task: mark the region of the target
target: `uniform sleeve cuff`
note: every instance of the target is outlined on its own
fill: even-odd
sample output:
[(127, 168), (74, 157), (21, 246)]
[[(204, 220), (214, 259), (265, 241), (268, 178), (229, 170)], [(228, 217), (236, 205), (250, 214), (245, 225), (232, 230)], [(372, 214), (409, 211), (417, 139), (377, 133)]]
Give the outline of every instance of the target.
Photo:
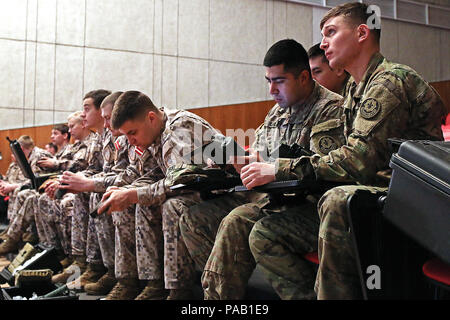
[(138, 203), (142, 204), (146, 202), (147, 202), (148, 198), (148, 194), (147, 196), (148, 191), (148, 187), (140, 187), (136, 188), (137, 193)]
[(290, 168), (292, 159), (286, 159), (278, 158), (280, 159), (276, 159), (275, 164), (276, 172), (275, 176), (277, 181), (290, 180), (292, 179), (292, 176)]
[(107, 189), (103, 181), (103, 179), (95, 178), (94, 180), (93, 178), (94, 184), (94, 192), (98, 193), (102, 193), (106, 192), (106, 188)]

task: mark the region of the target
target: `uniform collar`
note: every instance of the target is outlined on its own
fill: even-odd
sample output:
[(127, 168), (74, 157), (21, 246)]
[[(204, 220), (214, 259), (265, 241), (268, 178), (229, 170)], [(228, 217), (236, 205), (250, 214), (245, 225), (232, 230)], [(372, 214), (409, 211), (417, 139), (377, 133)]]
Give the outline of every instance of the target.
[(304, 114), (304, 119), (310, 112), (310, 111), (315, 104), (317, 100), (320, 95), (321, 90), (321, 86), (314, 81), (313, 82), (313, 89), (311, 93), (307, 98), (307, 99), (299, 103), (294, 104), (291, 106), (287, 108), (279, 108), (278, 112), (281, 114), (286, 112), (291, 115), (294, 114)]
[(360, 82), (356, 87), (355, 92), (353, 96), (355, 98), (360, 99), (364, 92), (367, 83), (376, 69), (377, 69), (378, 65), (382, 63), (384, 59), (383, 55), (379, 52), (375, 52), (372, 56), (368, 64), (366, 71), (363, 76)]

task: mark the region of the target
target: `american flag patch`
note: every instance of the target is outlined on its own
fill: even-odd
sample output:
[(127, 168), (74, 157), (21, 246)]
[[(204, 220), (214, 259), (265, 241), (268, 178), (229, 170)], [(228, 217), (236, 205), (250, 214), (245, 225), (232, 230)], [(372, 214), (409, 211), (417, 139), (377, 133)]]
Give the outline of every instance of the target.
[(118, 151), (121, 147), (120, 143), (119, 138), (117, 138), (114, 143), (115, 147), (116, 150)]
[(135, 147), (135, 152), (140, 156), (142, 156), (144, 152), (144, 150), (143, 150), (139, 147)]

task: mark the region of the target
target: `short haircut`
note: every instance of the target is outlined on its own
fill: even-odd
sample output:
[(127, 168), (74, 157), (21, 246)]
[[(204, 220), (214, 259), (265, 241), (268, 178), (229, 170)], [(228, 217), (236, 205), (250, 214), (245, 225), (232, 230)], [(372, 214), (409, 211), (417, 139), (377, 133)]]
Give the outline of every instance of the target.
[(68, 128), (67, 124), (57, 124), (53, 126), (53, 130), (57, 130), (58, 131), (62, 133), (60, 134), (67, 134), (67, 140), (69, 141), (71, 137), (71, 135), (69, 131), (69, 126)]
[(93, 100), (94, 105), (97, 110), (100, 109), (100, 106), (104, 98), (110, 94), (111, 94), (111, 91), (103, 89), (97, 89), (99, 90), (94, 90), (87, 93), (83, 98), (83, 100), (90, 98), (94, 99)]
[[(374, 13), (368, 13), (368, 5), (364, 3), (356, 2), (346, 3), (335, 7), (329, 10), (322, 19), (320, 23), (320, 29), (322, 29), (324, 25), (329, 19), (340, 16), (343, 16), (346, 21), (351, 23), (357, 26), (361, 24), (367, 24), (369, 19), (371, 18)], [(378, 26), (378, 28), (370, 28), (372, 34), (374, 34), (375, 38), (378, 43), (380, 42), (381, 32), (381, 26)]]
[(74, 119), (77, 123), (81, 123), (84, 120), (82, 114), (83, 116), (83, 112), (81, 111), (77, 111), (72, 113), (68, 116), (67, 120), (70, 121), (72, 119)]
[(114, 106), (115, 103), (120, 96), (124, 92), (120, 91), (119, 91), (112, 93), (106, 97), (104, 99), (102, 102), (100, 107), (103, 108), (108, 105), (112, 104)]
[(308, 56), (306, 51), (302, 45), (296, 41), (292, 39), (285, 39), (277, 42), (270, 47), (266, 54), (264, 58), (263, 65), (266, 67), (271, 67), (277, 65), (284, 65), (285, 72), (290, 72), (297, 78), (303, 70), (307, 70), (310, 75), (310, 69)]
[(126, 121), (131, 120), (135, 120), (145, 116), (145, 114), (151, 111), (157, 111), (157, 109), (149, 97), (143, 93), (138, 91), (126, 91), (116, 100), (114, 108), (112, 112), (111, 119), (111, 126), (114, 130), (118, 130)]
[(45, 145), (51, 148), (53, 148), (55, 153), (58, 151), (58, 148), (54, 143), (50, 142)]
[(33, 140), (30, 136), (26, 135), (21, 135), (17, 140), (19, 144), (20, 144), (22, 148), (24, 148), (28, 150), (34, 148), (35, 144)]
[(308, 55), (309, 59), (315, 58), (318, 57), (322, 57), (328, 64), (328, 60), (326, 59), (325, 52), (324, 50), (320, 48), (320, 43), (318, 43), (314, 45), (308, 50)]

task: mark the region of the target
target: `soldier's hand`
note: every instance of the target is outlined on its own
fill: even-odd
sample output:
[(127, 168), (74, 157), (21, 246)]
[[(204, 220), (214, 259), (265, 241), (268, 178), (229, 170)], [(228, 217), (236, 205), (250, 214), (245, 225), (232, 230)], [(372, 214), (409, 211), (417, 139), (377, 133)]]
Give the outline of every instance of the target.
[(109, 214), (116, 211), (123, 211), (132, 205), (138, 202), (137, 196), (137, 192), (135, 189), (115, 188), (110, 187), (104, 194), (101, 201), (102, 205), (97, 210), (98, 214), (105, 212)]
[(52, 199), (56, 198), (55, 197), (55, 194), (60, 185), (60, 183), (56, 180), (55, 180), (50, 183), (49, 183), (45, 189), (45, 193)]
[(37, 163), (37, 165), (43, 168), (55, 168), (57, 163), (56, 164), (56, 160), (51, 158), (46, 157), (42, 157)]
[(15, 189), (20, 186), (17, 184), (12, 184), (6, 183), (1, 187), (0, 191), (3, 192), (1, 193), (7, 195), (15, 190)]
[(245, 187), (250, 190), (255, 187), (259, 186), (275, 181), (275, 174), (276, 172), (275, 165), (273, 164), (261, 162), (254, 162), (247, 165), (242, 168), (240, 177)]
[(69, 171), (65, 171), (60, 178), (60, 182), (61, 184), (59, 188), (66, 189), (71, 192), (90, 192), (94, 191), (94, 181), (84, 176), (81, 172), (73, 173)]
[(236, 171), (240, 174), (243, 167), (251, 163), (259, 161), (259, 156), (257, 152), (252, 149), (249, 149), (249, 155), (247, 156), (230, 156), (229, 162), (232, 164)]

